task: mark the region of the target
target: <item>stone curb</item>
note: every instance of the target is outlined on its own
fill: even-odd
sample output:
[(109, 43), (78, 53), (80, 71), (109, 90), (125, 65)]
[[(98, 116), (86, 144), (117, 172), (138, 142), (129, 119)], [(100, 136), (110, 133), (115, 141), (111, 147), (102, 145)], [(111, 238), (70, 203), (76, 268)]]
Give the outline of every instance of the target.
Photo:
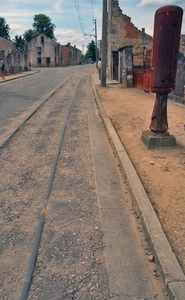
[(154, 255), (156, 264), (157, 264), (160, 270), (166, 289), (171, 300), (185, 300), (185, 276), (178, 262), (164, 233), (161, 225), (159, 221), (148, 197), (146, 193), (138, 175), (117, 134), (110, 120), (107, 116), (102, 106), (94, 85), (93, 82), (92, 73), (91, 75), (93, 92), (94, 92), (96, 102), (98, 106), (100, 113), (102, 119), (106, 129), (107, 133), (116, 155), (119, 161), (121, 169), (127, 181), (128, 186), (133, 197), (134, 203), (143, 225), (146, 234)]
[(5, 80), (1, 80), (0, 83), (4, 83), (8, 81), (14, 80), (19, 78), (32, 75), (41, 71), (28, 71), (26, 72), (25, 70), (25, 74), (23, 71), (23, 73), (19, 73), (11, 75), (6, 76), (6, 79)]

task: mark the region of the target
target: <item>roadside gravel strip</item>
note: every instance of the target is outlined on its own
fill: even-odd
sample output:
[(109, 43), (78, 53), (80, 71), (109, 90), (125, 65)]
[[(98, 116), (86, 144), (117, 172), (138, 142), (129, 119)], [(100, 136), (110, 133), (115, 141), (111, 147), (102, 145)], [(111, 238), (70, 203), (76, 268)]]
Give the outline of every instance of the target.
[(135, 205), (142, 222), (155, 258), (155, 260), (160, 270), (167, 290), (169, 295), (170, 299), (181, 300), (185, 300), (185, 277), (179, 264), (163, 231), (160, 223), (153, 208), (141, 182), (133, 166), (131, 161), (126, 152), (110, 120), (107, 116), (101, 104), (100, 100), (96, 91), (95, 85), (97, 81), (97, 74), (91, 74), (93, 91), (95, 96), (95, 99), (100, 111), (101, 115), (103, 121), (108, 135), (116, 155), (119, 161), (121, 169), (126, 179), (131, 193), (135, 202)]

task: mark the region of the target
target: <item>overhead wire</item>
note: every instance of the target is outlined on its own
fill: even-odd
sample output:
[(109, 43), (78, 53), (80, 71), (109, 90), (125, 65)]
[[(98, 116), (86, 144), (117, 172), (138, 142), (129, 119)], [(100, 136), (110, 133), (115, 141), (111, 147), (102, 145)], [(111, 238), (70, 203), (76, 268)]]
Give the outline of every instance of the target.
[(84, 29), (84, 28), (81, 15), (79, 1), (78, 0), (74, 0), (76, 9), (79, 22), (82, 34), (85, 40), (87, 41), (86, 36)]
[(91, 0), (92, 2), (92, 20), (94, 20), (94, 16), (93, 7), (94, 9), (93, 4), (93, 0)]

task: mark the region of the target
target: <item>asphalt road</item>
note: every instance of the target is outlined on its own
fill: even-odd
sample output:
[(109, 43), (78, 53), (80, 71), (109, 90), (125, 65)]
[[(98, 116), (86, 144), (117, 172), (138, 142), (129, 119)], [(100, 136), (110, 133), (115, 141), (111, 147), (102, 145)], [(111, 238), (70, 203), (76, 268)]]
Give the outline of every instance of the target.
[[(69, 77), (77, 71), (81, 69), (83, 66), (73, 66), (75, 67), (63, 68), (47, 68), (33, 69), (39, 72), (32, 76), (28, 76), (16, 78), (16, 80), (6, 81), (1, 84), (0, 85), (0, 128), (1, 128), (0, 132), (2, 131), (2, 127), (10, 123), (10, 119), (11, 119), (16, 117), (29, 106), (39, 99), (44, 94), (48, 91), (52, 89), (68, 77)], [(87, 65), (82, 68), (84, 68), (92, 69), (92, 65)], [(5, 78), (8, 79), (8, 76)]]
[[(168, 299), (163, 288), (163, 284), (157, 268), (154, 262), (149, 262), (148, 257), (151, 253), (141, 224), (133, 208), (128, 188), (119, 169), (117, 159), (115, 158), (97, 109), (88, 76), (93, 66), (90, 65), (56, 69), (42, 69), (39, 73), (0, 84), (0, 104), (2, 108), (0, 114), (1, 129), (10, 122), (40, 98), (80, 69), (83, 76), (84, 85), (81, 89), (81, 94), (73, 109), (76, 114), (71, 114), (67, 137), (75, 139), (70, 143), (66, 142), (67, 164), (64, 160), (61, 171), (66, 167), (66, 187), (71, 186), (71, 190), (65, 190), (65, 198), (62, 200), (60, 177), (57, 186), (54, 201), (58, 200), (57, 205), (52, 207), (51, 212), (55, 213), (48, 221), (49, 227), (44, 241), (50, 241), (51, 237), (47, 237), (51, 224), (53, 228), (52, 237), (56, 244), (53, 250), (52, 243), (49, 243), (50, 252), (54, 255), (53, 259), (57, 262), (55, 266), (55, 271), (52, 276), (56, 276), (55, 280), (51, 279), (45, 280), (45, 273), (47, 269), (43, 268), (42, 276), (38, 272), (37, 279), (42, 280), (42, 284), (35, 285), (38, 290), (37, 299), (51, 299), (50, 296), (39, 297), (43, 291), (43, 286), (50, 286), (47, 292), (54, 295), (52, 299), (104, 299), (127, 300), (157, 299), (161, 300)], [(82, 266), (87, 264), (87, 270), (82, 269), (80, 275), (77, 266), (77, 262), (81, 254), (78, 254), (75, 262), (74, 257), (76, 250), (74, 241), (78, 242), (77, 246), (83, 248), (78, 252), (83, 254)], [(66, 265), (67, 260), (62, 261), (59, 257), (56, 249), (61, 247), (59, 236), (64, 238), (64, 248), (69, 248), (64, 253), (69, 261), (71, 266)], [(57, 267), (61, 264), (61, 273), (66, 268), (62, 278), (67, 290), (70, 284), (70, 292), (64, 296), (59, 293), (62, 286), (61, 278), (57, 276)], [(16, 135), (12, 146), (7, 149), (8, 156), (13, 146), (15, 150), (21, 142), (21, 132), (19, 134), (20, 143), (16, 143)], [(63, 93), (62, 87), (54, 97), (58, 105)], [(96, 236), (96, 232), (100, 232), (97, 241), (88, 238), (92, 235)], [(82, 281), (87, 273), (91, 275), (91, 281)], [(68, 237), (61, 232), (65, 225), (69, 233)], [(89, 179), (91, 190), (87, 189), (84, 183)], [(59, 209), (59, 201), (61, 207), (66, 209), (70, 205), (67, 216), (64, 209)], [(78, 289), (78, 298), (72, 297), (73, 292)], [(42, 249), (44, 258), (47, 250), (44, 243)], [(65, 221), (61, 228), (57, 227), (62, 218)], [(36, 116), (29, 126), (36, 126)], [(93, 254), (96, 253), (98, 259), (92, 262)], [(79, 192), (78, 200), (85, 201), (79, 204), (75, 196)], [(75, 280), (68, 280), (69, 271)], [(83, 165), (80, 165), (79, 154), (81, 154)], [(92, 249), (99, 244), (103, 246), (99, 249)], [(96, 297), (95, 291), (103, 296)], [(85, 139), (80, 138), (82, 130)], [(105, 258), (105, 269), (97, 266), (104, 265)], [(84, 169), (88, 170), (88, 174), (84, 174)], [(93, 206), (89, 201), (92, 197)], [(75, 237), (80, 233), (79, 240)], [(98, 281), (94, 282), (95, 274)], [(56, 279), (57, 291), (54, 284)], [(76, 173), (75, 183), (73, 177)], [(74, 129), (73, 125), (77, 120), (76, 124)], [(80, 140), (76, 140), (76, 134)], [(71, 199), (70, 203), (65, 199)], [(58, 235), (54, 240), (56, 232)], [(3, 154), (6, 156), (6, 149)], [(77, 148), (81, 145), (80, 150)], [(53, 223), (56, 218), (57, 222)], [(32, 292), (35, 292), (35, 287)]]

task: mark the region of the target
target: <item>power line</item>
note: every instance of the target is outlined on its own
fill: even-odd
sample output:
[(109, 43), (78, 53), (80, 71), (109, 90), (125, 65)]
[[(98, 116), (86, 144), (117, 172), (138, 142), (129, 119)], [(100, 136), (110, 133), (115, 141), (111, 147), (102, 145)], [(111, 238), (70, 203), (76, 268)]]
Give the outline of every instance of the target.
[(94, 16), (93, 7), (93, 0), (91, 0), (92, 2), (92, 20), (94, 20)]
[(80, 27), (82, 32), (82, 36), (83, 35), (85, 40), (87, 41), (85, 37), (85, 33), (83, 24), (80, 10), (79, 1), (78, 0), (74, 0), (76, 8), (77, 14), (79, 21)]

